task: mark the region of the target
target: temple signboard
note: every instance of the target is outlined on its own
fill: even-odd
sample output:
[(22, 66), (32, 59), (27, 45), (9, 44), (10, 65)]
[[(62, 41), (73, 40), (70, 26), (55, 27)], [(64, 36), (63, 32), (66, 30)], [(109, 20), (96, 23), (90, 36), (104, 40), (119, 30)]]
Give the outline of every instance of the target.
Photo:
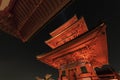
[(69, 27), (58, 34), (50, 39), (46, 41), (44, 42), (51, 47), (53, 49), (60, 46), (73, 39), (84, 33), (88, 31), (87, 26), (85, 22), (83, 16), (82, 18), (74, 23), (73, 25), (73, 22), (71, 26), (69, 26)]

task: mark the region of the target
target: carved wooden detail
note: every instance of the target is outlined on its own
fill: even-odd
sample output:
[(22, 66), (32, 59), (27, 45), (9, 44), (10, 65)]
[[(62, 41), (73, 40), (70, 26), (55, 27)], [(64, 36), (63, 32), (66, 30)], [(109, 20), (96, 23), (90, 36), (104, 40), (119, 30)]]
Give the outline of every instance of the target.
[(37, 55), (37, 59), (43, 62), (48, 64), (49, 65), (58, 69), (62, 68), (61, 67), (61, 66), (65, 68), (66, 67), (65, 65), (69, 66), (67, 65), (75, 66), (76, 64), (80, 64), (79, 65), (83, 63), (91, 63), (93, 67), (100, 67), (105, 64), (108, 64), (108, 57), (107, 46), (106, 37), (106, 33), (105, 28), (106, 30), (106, 26), (105, 24), (101, 24), (101, 25), (94, 29), (95, 30), (90, 31), (83, 35), (65, 44), (64, 45), (52, 50), (52, 51), (47, 53), (43, 56), (42, 57), (38, 56)]
[(84, 33), (88, 31), (87, 26), (85, 22), (83, 16), (81, 19), (77, 21), (73, 24), (73, 22), (71, 26), (68, 25), (69, 27), (58, 34), (52, 38), (46, 41), (44, 42), (51, 47), (53, 49), (62, 45), (69, 41), (70, 41), (75, 38)]
[[(44, 0), (9, 0), (12, 1), (10, 5), (12, 4), (12, 6), (11, 7), (8, 5), (5, 10), (1, 11), (0, 12), (0, 23), (1, 27), (0, 25), (1, 30), (2, 30), (14, 36), (15, 36), (20, 39), (24, 42), (25, 42), (34, 34), (39, 30), (54, 16), (68, 4), (71, 0), (50, 0), (52, 1)], [(13, 16), (9, 19), (9, 14)], [(9, 22), (13, 22), (14, 26), (10, 24), (12, 23)], [(7, 17), (9, 20), (10, 21), (6, 20)], [(13, 3), (14, 3), (16, 4), (13, 5)], [(12, 20), (10, 20), (11, 19), (12, 17)], [(13, 29), (16, 28), (15, 30)], [(5, 0), (1, 0), (3, 1)], [(4, 19), (4, 23), (3, 21)], [(2, 27), (3, 26), (5, 27)]]

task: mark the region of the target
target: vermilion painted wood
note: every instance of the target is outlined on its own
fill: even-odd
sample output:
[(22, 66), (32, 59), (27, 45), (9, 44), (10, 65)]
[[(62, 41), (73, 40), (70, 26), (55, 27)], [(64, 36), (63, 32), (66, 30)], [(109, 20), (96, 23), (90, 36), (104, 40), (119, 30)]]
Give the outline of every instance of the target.
[[(55, 32), (56, 32), (56, 35), (57, 33), (57, 35), (46, 41), (44, 42), (51, 47), (53, 49), (54, 49), (64, 44), (77, 37), (88, 31), (87, 26), (83, 17), (81, 19), (73, 23), (74, 22), (69, 21), (68, 20), (69, 24), (65, 24), (65, 26), (69, 25), (68, 26), (64, 31), (62, 27), (61, 29), (61, 27), (56, 30)], [(62, 31), (58, 34), (56, 31), (57, 31), (59, 31), (57, 32)], [(74, 20), (74, 17), (73, 18)], [(69, 26), (70, 25), (72, 26)]]
[(42, 55), (37, 56), (37, 59), (55, 68), (59, 69), (62, 68), (60, 67), (65, 68), (67, 64), (70, 68), (70, 66), (75, 66), (76, 64), (80, 64), (85, 62), (89, 62), (94, 67), (100, 67), (105, 64), (108, 64), (108, 51), (107, 47), (106, 30), (106, 26), (105, 24), (101, 24), (101, 25), (94, 29), (95, 30), (90, 31), (83, 35), (78, 37), (75, 39), (57, 48), (52, 50), (52, 51), (45, 54), (41, 56)]

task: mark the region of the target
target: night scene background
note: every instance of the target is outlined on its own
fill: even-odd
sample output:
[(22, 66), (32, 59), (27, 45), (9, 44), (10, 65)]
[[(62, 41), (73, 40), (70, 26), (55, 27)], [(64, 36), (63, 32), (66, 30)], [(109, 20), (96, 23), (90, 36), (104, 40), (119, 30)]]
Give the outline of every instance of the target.
[(75, 1), (66, 7), (61, 11), (51, 20), (45, 25), (43, 29), (35, 34), (28, 42), (24, 43), (20, 40), (1, 31), (0, 32), (0, 80), (35, 80), (35, 77), (38, 76), (42, 77), (46, 74), (48, 73), (52, 74), (55, 79), (58, 75), (58, 74), (57, 70), (41, 62), (36, 60), (36, 57), (37, 55), (45, 53), (51, 50), (53, 50), (45, 44), (44, 41), (49, 39), (50, 37), (50, 35), (48, 34), (61, 25), (69, 19), (75, 14), (76, 14), (79, 19), (82, 15), (84, 17), (87, 25), (89, 29), (90, 30), (96, 27), (99, 23), (104, 22), (107, 24), (107, 35), (109, 58), (109, 62), (116, 71), (120, 71), (120, 52), (119, 54), (120, 46), (119, 48), (120, 42), (120, 37), (119, 39), (120, 31), (119, 29), (120, 25), (120, 1), (118, 0), (75, 0)]

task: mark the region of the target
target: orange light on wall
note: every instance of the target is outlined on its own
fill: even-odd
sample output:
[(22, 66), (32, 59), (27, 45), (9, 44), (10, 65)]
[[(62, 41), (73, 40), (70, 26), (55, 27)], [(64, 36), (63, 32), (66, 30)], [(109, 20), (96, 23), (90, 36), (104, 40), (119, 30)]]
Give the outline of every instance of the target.
[(10, 8), (11, 10), (14, 4), (15, 0), (0, 0), (0, 17), (7, 15), (8, 15), (9, 12), (10, 14), (9, 10), (10, 12)]

